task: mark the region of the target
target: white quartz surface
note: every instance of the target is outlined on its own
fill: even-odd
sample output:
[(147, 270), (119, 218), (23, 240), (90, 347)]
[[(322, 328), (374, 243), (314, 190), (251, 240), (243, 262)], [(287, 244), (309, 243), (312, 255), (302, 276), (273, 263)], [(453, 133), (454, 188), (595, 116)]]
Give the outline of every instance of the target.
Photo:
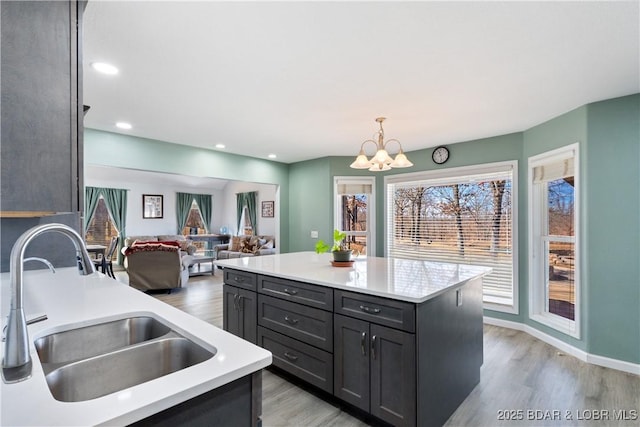
[(216, 265), (252, 272), (357, 292), (385, 297), (409, 302), (420, 303), (439, 295), (454, 287), (459, 286), (470, 280), (491, 273), (491, 268), (487, 267), (396, 258), (357, 257), (352, 267), (335, 267), (331, 265), (331, 253), (317, 254), (313, 252), (298, 252), (282, 254), (241, 258), (216, 261)]
[[(53, 274), (47, 270), (24, 272), (24, 305), (27, 318), (36, 313), (47, 313), (48, 320), (28, 326), (31, 356), (33, 360), (32, 377), (18, 384), (0, 384), (1, 413), (0, 426), (52, 426), (125, 425), (146, 417), (266, 367), (271, 363), (271, 353), (100, 273), (89, 276), (80, 276), (75, 268), (63, 268)], [(151, 381), (89, 401), (68, 403), (56, 401), (49, 391), (33, 342), (40, 337), (75, 326), (83, 326), (126, 317), (131, 315), (146, 315), (158, 318), (180, 333), (206, 348), (217, 350), (215, 356), (204, 362)], [(10, 304), (9, 273), (0, 274), (2, 324), (4, 327)]]

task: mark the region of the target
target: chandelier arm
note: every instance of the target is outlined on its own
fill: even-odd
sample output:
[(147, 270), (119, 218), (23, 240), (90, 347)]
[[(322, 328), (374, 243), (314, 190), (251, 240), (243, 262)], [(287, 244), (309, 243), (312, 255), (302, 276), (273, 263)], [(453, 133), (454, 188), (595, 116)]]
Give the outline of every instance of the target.
[(402, 152), (403, 152), (402, 146), (399, 140), (395, 139), (390, 139), (385, 142), (384, 143), (384, 147), (386, 150), (386, 147), (389, 143), (394, 142), (398, 144), (399, 146), (399, 153)]
[[(362, 142), (360, 152), (367, 154), (364, 151), (364, 145), (369, 142), (373, 143), (376, 147), (376, 150), (378, 145), (374, 140), (370, 139), (369, 139)], [(375, 153), (374, 154), (375, 156)]]

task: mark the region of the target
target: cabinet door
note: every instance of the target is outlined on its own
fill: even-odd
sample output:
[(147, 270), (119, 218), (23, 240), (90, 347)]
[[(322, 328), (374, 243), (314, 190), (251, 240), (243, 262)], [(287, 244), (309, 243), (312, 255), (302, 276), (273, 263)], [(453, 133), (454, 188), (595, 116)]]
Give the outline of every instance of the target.
[(239, 336), (252, 343), (257, 344), (257, 293), (243, 289), (237, 289), (238, 295), (238, 299), (237, 303), (239, 319)]
[(225, 284), (223, 287), (223, 329), (252, 343), (256, 344), (257, 340), (257, 300), (255, 292), (250, 291)]
[(370, 356), (371, 382), (371, 414), (396, 426), (415, 426), (416, 400), (415, 335), (375, 324), (370, 324), (371, 337)]
[(370, 365), (369, 344), (369, 322), (339, 315), (334, 315), (334, 395), (339, 398), (365, 411), (369, 411), (370, 403), (370, 395), (369, 372)]
[(240, 320), (237, 299), (238, 301), (238, 288), (224, 284), (223, 289), (223, 329), (226, 331), (238, 336), (241, 336)]

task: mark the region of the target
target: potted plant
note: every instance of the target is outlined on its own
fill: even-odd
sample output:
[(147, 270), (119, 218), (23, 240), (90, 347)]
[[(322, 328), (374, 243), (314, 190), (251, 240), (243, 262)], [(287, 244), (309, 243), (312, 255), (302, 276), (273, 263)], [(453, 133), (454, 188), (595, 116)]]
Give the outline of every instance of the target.
[(333, 245), (331, 247), (322, 240), (318, 240), (315, 247), (317, 253), (322, 253), (326, 252), (330, 249), (332, 253), (334, 261), (339, 262), (346, 262), (351, 261), (352, 254), (352, 250), (348, 248), (346, 240), (347, 234), (336, 229), (335, 229), (333, 233)]

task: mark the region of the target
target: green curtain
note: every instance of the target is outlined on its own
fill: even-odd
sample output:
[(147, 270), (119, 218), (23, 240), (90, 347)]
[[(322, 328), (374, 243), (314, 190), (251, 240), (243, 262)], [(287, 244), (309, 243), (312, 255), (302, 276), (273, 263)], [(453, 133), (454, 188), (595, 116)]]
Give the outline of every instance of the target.
[(199, 208), (202, 219), (207, 233), (211, 233), (212, 205), (212, 199), (211, 195), (203, 194), (192, 194)]
[(258, 235), (257, 228), (257, 201), (256, 203), (257, 196), (257, 192), (249, 192), (245, 193), (237, 193), (237, 216), (238, 230), (237, 234), (240, 235), (243, 228), (241, 223), (243, 210), (246, 205), (249, 217), (249, 221), (252, 227), (252, 231), (254, 235)]
[(258, 235), (257, 224), (257, 192), (250, 192), (245, 194), (245, 200), (249, 217), (250, 222), (252, 226), (253, 235)]
[(177, 229), (177, 234), (182, 234), (182, 230), (186, 225), (191, 208), (192, 203), (194, 199), (194, 195), (189, 193), (183, 193), (177, 192), (176, 207)]
[(235, 196), (237, 196), (237, 230), (236, 235), (240, 235), (241, 227), (241, 222), (243, 210), (245, 203), (245, 193), (239, 193)]
[(126, 235), (125, 231), (126, 227), (127, 199), (127, 190), (122, 189), (105, 188), (101, 189), (107, 209), (108, 209), (114, 223), (119, 232), (118, 237), (118, 264), (123, 264), (124, 256), (121, 251)]
[(89, 224), (95, 213), (96, 208), (101, 194), (102, 189), (95, 187), (85, 187), (84, 214), (84, 224), (83, 222), (84, 233), (86, 234)]

